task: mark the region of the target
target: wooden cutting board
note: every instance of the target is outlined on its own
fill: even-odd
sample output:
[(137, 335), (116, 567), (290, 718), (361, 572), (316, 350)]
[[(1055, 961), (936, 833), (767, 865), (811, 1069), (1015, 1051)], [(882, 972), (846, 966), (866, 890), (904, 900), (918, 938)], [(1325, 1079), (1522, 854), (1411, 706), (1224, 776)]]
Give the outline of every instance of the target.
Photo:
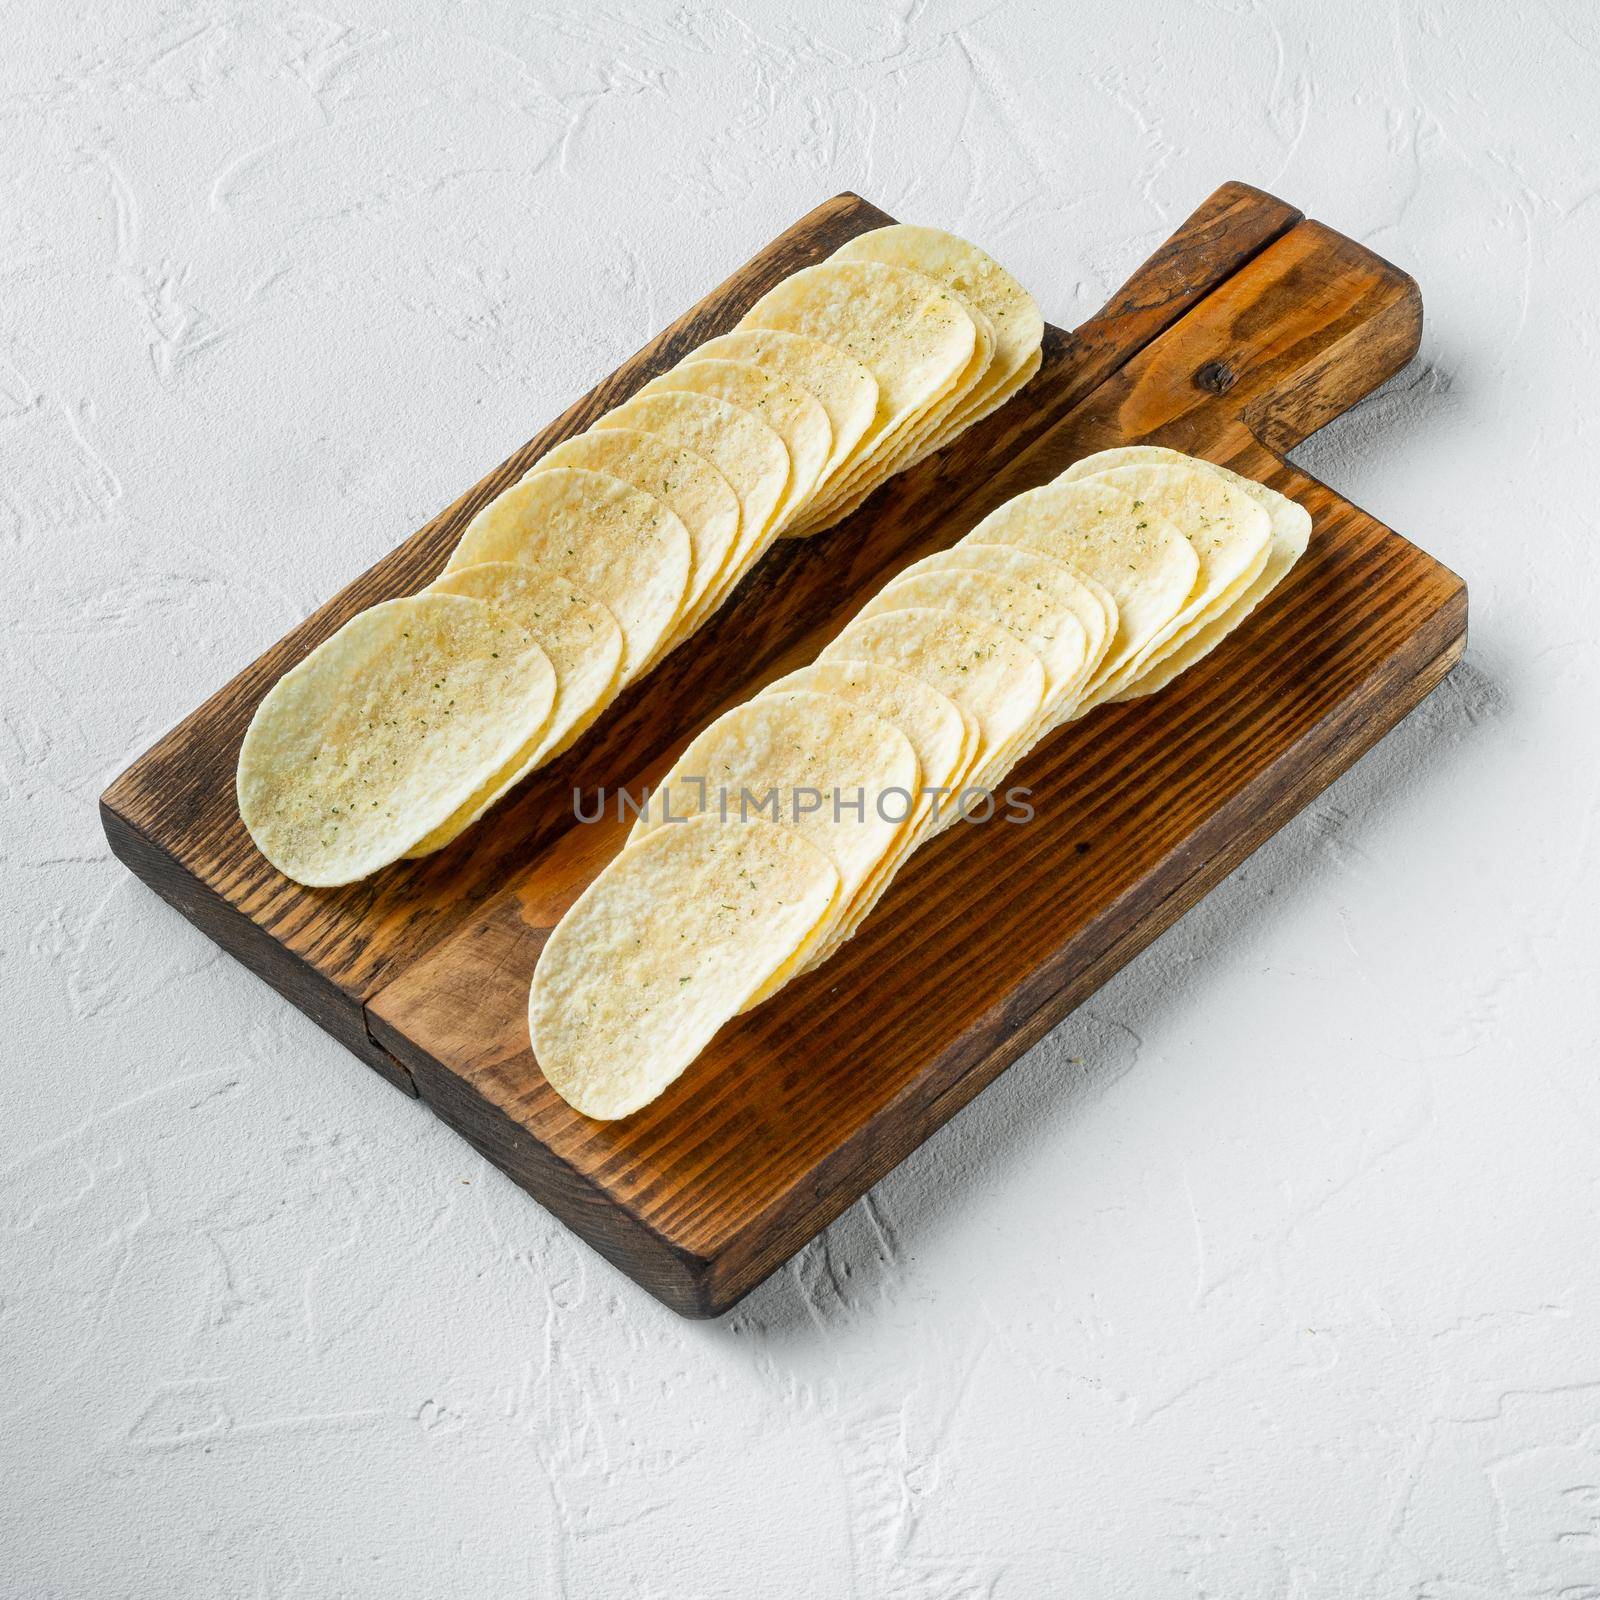
[[(587, 1241), (670, 1307), (689, 1315), (720, 1314), (822, 1229), (1360, 756), (1441, 680), (1465, 645), (1466, 588), (1450, 571), (1283, 459), (1281, 454), (1399, 370), (1417, 349), (1422, 305), (1413, 280), (1367, 250), (1260, 191), (1230, 183), (1210, 197), (1097, 315), (1072, 334), (1047, 328), (1043, 370), (1022, 395), (938, 456), (894, 480), (849, 520), (812, 541), (780, 541), (711, 624), (622, 699), (583, 742), (444, 852), (342, 890), (306, 890), (277, 875), (254, 850), (236, 815), (233, 776), (241, 734), (269, 685), (360, 608), (423, 587), (440, 569), (470, 516), (535, 461), (706, 339), (727, 330), (771, 284), (890, 217), (849, 193), (812, 211), (450, 507), (220, 690), (114, 782), (101, 801), (111, 848), (138, 876), (394, 1084), (422, 1100)], [(1032, 790), (1033, 823), (956, 826), (918, 854), (858, 936), (824, 967), (727, 1028), (666, 1096), (621, 1124), (589, 1123), (549, 1091), (530, 1053), (525, 1008), (533, 964), (553, 923), (621, 843), (617, 827), (574, 825), (573, 792), (639, 781), (726, 704), (811, 657), (895, 570), (960, 538), (987, 511), (1095, 449), (1148, 440), (1234, 466), (1302, 502), (1315, 519), (1309, 552), (1278, 592), (1227, 644), (1156, 697), (1099, 710), (1049, 739), (1013, 776)]]

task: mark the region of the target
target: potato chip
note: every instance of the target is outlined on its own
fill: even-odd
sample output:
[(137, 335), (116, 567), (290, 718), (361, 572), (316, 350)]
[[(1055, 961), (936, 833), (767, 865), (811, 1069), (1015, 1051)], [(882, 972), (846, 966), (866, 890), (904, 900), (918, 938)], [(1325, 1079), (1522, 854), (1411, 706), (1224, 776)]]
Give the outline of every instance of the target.
[(892, 443), (870, 463), (870, 486), (864, 485), (855, 504), (888, 478), (938, 448), (946, 437), (960, 428), (952, 428), (952, 419), (966, 408), (973, 395), (984, 385), (993, 357), (996, 336), (987, 314), (958, 294), (956, 298), (975, 325), (974, 349), (966, 366), (946, 392), (902, 430)]
[(758, 817), (800, 829), (828, 855), (840, 872), (840, 897), (833, 912), (751, 998), (751, 1006), (767, 998), (794, 973), (880, 862), (892, 853), (909, 828), (921, 779), (915, 752), (907, 736), (892, 723), (833, 696), (807, 691), (759, 696), (724, 713), (692, 741), (656, 789), (630, 837), (630, 846), (656, 829), (681, 825), (682, 818), (707, 813), (735, 823)]
[(742, 506), (739, 533), (722, 569), (683, 618), (678, 636), (691, 632), (711, 614), (765, 550), (774, 534), (775, 518), (790, 480), (789, 452), (776, 431), (749, 412), (713, 395), (682, 393), (637, 395), (594, 423), (595, 429), (633, 428), (650, 433), (706, 456), (731, 484)]
[(905, 733), (917, 757), (922, 786), (906, 830), (833, 920), (821, 943), (803, 961), (803, 971), (821, 965), (839, 945), (852, 936), (926, 831), (936, 792), (959, 790), (978, 743), (976, 723), (952, 699), (900, 670), (872, 663), (818, 661), (785, 676), (761, 692), (765, 694), (804, 689), (831, 694), (884, 718)]
[(920, 272), (950, 287), (980, 327), (980, 343), (991, 346), (954, 387), (913, 427), (906, 430), (893, 448), (879, 452), (872, 470), (815, 510), (798, 532), (813, 533), (850, 515), (886, 480), (947, 445), (964, 430), (1006, 403), (1035, 375), (1041, 363), (1042, 317), (1035, 302), (1014, 278), (977, 247), (941, 230), (898, 224), (862, 235), (842, 246), (832, 259), (868, 259)]
[(554, 571), (569, 580), (580, 592), (608, 607), (623, 632), (623, 682), (633, 681), (657, 657), (673, 630), (688, 584), (692, 548), (685, 525), (663, 501), (607, 473), (565, 467), (530, 473), (473, 517), (445, 570), (509, 561)]
[(985, 571), (1024, 583), (1050, 596), (1060, 605), (1071, 610), (1085, 632), (1085, 654), (1079, 691), (1098, 667), (1116, 632), (1116, 605), (1104, 588), (1065, 562), (1041, 552), (1008, 545), (965, 542), (933, 554), (905, 569), (900, 576), (925, 571)]
[(877, 412), (851, 458), (820, 499), (815, 510), (798, 526), (810, 527), (823, 507), (855, 490), (876, 459), (898, 445), (902, 434), (952, 390), (970, 366), (979, 337), (975, 320), (951, 293), (924, 275), (876, 263), (829, 260), (791, 275), (762, 297), (740, 322), (739, 329), (768, 328), (798, 333), (837, 345), (864, 363), (879, 384)]
[(1132, 496), (1139, 508), (1171, 519), (1194, 547), (1199, 564), (1193, 590), (1181, 610), (1097, 691), (1104, 699), (1114, 696), (1235, 602), (1261, 572), (1271, 548), (1270, 518), (1249, 495), (1190, 459), (1178, 465), (1127, 465), (1102, 471), (1080, 481), (1108, 484)]
[(843, 899), (848, 898), (890, 847), (910, 816), (920, 779), (915, 752), (907, 736), (887, 720), (829, 694), (800, 690), (764, 694), (727, 710), (691, 741), (655, 790), (629, 836), (630, 847), (655, 829), (680, 825), (681, 819), (707, 812), (741, 821), (760, 816), (800, 829), (822, 849), (840, 870)]
[(1044, 324), (1038, 305), (1016, 279), (983, 250), (944, 230), (911, 224), (896, 224), (858, 236), (840, 248), (833, 259), (871, 260), (919, 271), (945, 284), (969, 307), (983, 313), (993, 331), (993, 353), (979, 382), (951, 414), (939, 434), (925, 446), (925, 454), (941, 447), (958, 433), (998, 407), (1037, 369)]
[[(951, 787), (950, 782), (931, 786), (922, 781), (919, 771), (919, 791), (912, 792), (907, 799), (910, 808), (906, 818), (882, 856), (852, 893), (845, 894), (842, 884), (839, 900), (792, 956), (774, 972), (740, 1010), (749, 1011), (769, 999), (794, 978), (822, 964), (844, 942), (852, 936), (926, 832), (928, 811), (933, 802), (927, 789)], [(896, 794), (896, 805), (903, 803)]]
[(679, 517), (689, 534), (691, 550), (690, 576), (681, 611), (690, 611), (722, 571), (740, 530), (740, 502), (728, 480), (705, 457), (692, 449), (635, 429), (619, 428), (587, 432), (564, 441), (545, 454), (529, 471), (536, 472), (567, 467), (608, 473), (663, 500)]
[(619, 854), (584, 892), (549, 937), (534, 971), (529, 1006), (530, 1039), (538, 1065), (555, 1091), (582, 1115), (599, 1119), (623, 1118), (652, 1100), (680, 1076), (715, 1034), (801, 945), (837, 901), (840, 874), (825, 853), (799, 829), (759, 821), (723, 824), (710, 815), (661, 828)]
[(878, 408), (865, 442), (874, 442), (904, 418), (919, 414), (957, 378), (971, 358), (976, 338), (971, 318), (956, 298), (921, 274), (871, 263), (827, 261), (792, 274), (763, 296), (741, 320), (739, 330), (766, 328), (795, 332), (839, 346), (863, 362), (879, 385)]
[(575, 743), (618, 691), (622, 664), (622, 635), (616, 620), (603, 605), (584, 596), (556, 572), (512, 563), (490, 563), (446, 572), (425, 592), (464, 595), (497, 607), (528, 632), (549, 658), (555, 673), (555, 695), (548, 721), (501, 770), (408, 854), (420, 857), (448, 844), (524, 777)]
[[(835, 525), (855, 512), (890, 478), (908, 469), (951, 442), (981, 417), (975, 413), (940, 429), (938, 436), (930, 441), (919, 438), (892, 451), (887, 459), (874, 461), (872, 472), (840, 494), (813, 508), (794, 528), (784, 530), (792, 537), (809, 537)], [(1031, 361), (1001, 393), (996, 394), (984, 409), (985, 415), (998, 409), (1006, 403), (1036, 375), (1043, 358), (1036, 351)]]
[(797, 524), (801, 536), (809, 536), (848, 517), (889, 479), (935, 449), (951, 418), (985, 377), (993, 353), (994, 335), (985, 313), (961, 301), (962, 308), (974, 324), (974, 349), (965, 367), (945, 390), (920, 412), (912, 416), (851, 465), (827, 493), (818, 496), (816, 505)]
[(978, 618), (1001, 625), (1039, 660), (1045, 672), (1045, 691), (1038, 717), (1043, 720), (1080, 685), (1087, 656), (1087, 633), (1071, 608), (1040, 589), (991, 571), (947, 570), (906, 571), (889, 582), (857, 615), (863, 617), (891, 611), (926, 608), (952, 612), (958, 616)]
[(946, 784), (963, 775), (977, 749), (978, 731), (975, 721), (954, 700), (904, 671), (870, 662), (819, 660), (785, 675), (760, 691), (763, 696), (801, 690), (830, 694), (895, 724), (907, 737), (917, 758), (923, 785)]
[[(990, 396), (988, 403), (981, 412), (975, 409), (967, 416), (962, 419), (959, 431), (963, 431), (1005, 406), (1036, 377), (1042, 365), (1042, 350), (1036, 349), (1020, 370)], [(952, 441), (950, 436), (940, 442), (940, 448)]]
[[(820, 660), (874, 662), (904, 671), (948, 696), (972, 717), (979, 729), (979, 747), (963, 783), (974, 788), (985, 787), (1006, 770), (1008, 752), (1030, 729), (1044, 700), (1045, 673), (1038, 659), (999, 625), (934, 609), (913, 609), (854, 619), (821, 653)], [(947, 824), (953, 814), (949, 806), (940, 807), (941, 826)]]
[[(1210, 652), (1254, 611), (1282, 580), (1306, 550), (1311, 530), (1311, 517), (1302, 506), (1273, 489), (1223, 466), (1201, 460), (1199, 464), (1246, 493), (1266, 510), (1271, 524), (1271, 549), (1256, 579), (1229, 605), (1206, 622), (1114, 698), (1124, 701), (1157, 691)], [(1180, 465), (1198, 460), (1158, 446), (1135, 446), (1107, 450), (1077, 462), (1069, 473), (1087, 475), (1114, 467), (1139, 464)]]
[(727, 359), (699, 358), (679, 365), (643, 386), (639, 394), (686, 393), (708, 394), (734, 404), (762, 420), (778, 434), (789, 452), (790, 472), (787, 489), (773, 520), (779, 529), (804, 506), (816, 486), (832, 447), (831, 426), (820, 402), (806, 390), (752, 362)]
[(1076, 482), (1056, 482), (1019, 494), (978, 523), (962, 542), (1012, 544), (1062, 559), (1104, 586), (1117, 605), (1117, 636), (1086, 689), (1090, 697), (1182, 610), (1195, 584), (1199, 560), (1191, 544), (1169, 520), (1134, 504), (1134, 497), (1092, 478)]
[(709, 359), (750, 360), (802, 387), (822, 404), (832, 431), (832, 446), (816, 488), (820, 490), (850, 457), (876, 414), (878, 385), (866, 366), (836, 345), (802, 335), (770, 329), (742, 329), (711, 339), (688, 354), (686, 364)]
[(380, 603), (354, 617), (273, 686), (257, 709), (243, 740), (236, 779), (240, 815), (258, 849), (279, 870), (299, 883), (321, 888), (353, 882), (398, 859), (451, 816), (538, 735), (548, 719), (557, 689), (553, 664), (532, 637), (501, 611), (461, 595), (425, 594)]

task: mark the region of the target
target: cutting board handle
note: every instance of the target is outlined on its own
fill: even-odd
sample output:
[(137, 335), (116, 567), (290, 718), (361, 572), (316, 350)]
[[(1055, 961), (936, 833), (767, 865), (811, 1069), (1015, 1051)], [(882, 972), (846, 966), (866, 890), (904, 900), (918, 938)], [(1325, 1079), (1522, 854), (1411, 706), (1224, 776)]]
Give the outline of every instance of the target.
[(1209, 455), (1232, 434), (1246, 432), (1275, 453), (1286, 452), (1400, 371), (1418, 350), (1422, 324), (1422, 299), (1414, 279), (1382, 257), (1316, 221), (1300, 220), (1261, 249), (1105, 381), (1090, 403), (1120, 437), (1138, 437)]

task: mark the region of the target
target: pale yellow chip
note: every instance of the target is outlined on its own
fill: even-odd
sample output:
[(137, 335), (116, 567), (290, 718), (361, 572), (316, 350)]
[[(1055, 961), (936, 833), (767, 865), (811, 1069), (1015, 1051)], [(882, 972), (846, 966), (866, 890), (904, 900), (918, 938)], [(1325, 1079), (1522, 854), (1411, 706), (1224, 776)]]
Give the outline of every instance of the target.
[(710, 340), (689, 353), (686, 362), (714, 359), (750, 360), (802, 387), (822, 404), (832, 431), (832, 445), (816, 489), (825, 486), (848, 460), (872, 421), (877, 408), (878, 384), (866, 366), (839, 346), (814, 338), (778, 330), (753, 328), (737, 330)]
[(763, 690), (764, 695), (802, 688), (834, 695), (890, 721), (906, 735), (917, 756), (922, 785), (906, 831), (833, 920), (831, 929), (803, 962), (803, 971), (816, 968), (853, 935), (925, 833), (936, 791), (958, 791), (978, 744), (976, 722), (949, 697), (903, 671), (874, 663), (818, 661), (785, 676)]
[(965, 404), (972, 392), (981, 384), (992, 360), (994, 333), (986, 314), (956, 297), (974, 326), (974, 346), (968, 361), (956, 378), (921, 411), (905, 418), (899, 426), (858, 457), (797, 524), (799, 536), (809, 536), (847, 517), (886, 481), (936, 449), (943, 440), (950, 417)]
[(818, 660), (785, 675), (761, 691), (762, 696), (802, 690), (832, 695), (890, 721), (906, 735), (916, 755), (924, 787), (947, 784), (964, 774), (978, 748), (978, 728), (973, 718), (948, 696), (902, 670), (871, 662)]
[[(1265, 485), (1216, 463), (1198, 462), (1250, 496), (1267, 511), (1271, 524), (1271, 549), (1257, 577), (1236, 598), (1114, 698), (1124, 701), (1158, 691), (1214, 649), (1270, 595), (1307, 549), (1312, 525), (1309, 513), (1296, 502)], [(1075, 464), (1070, 473), (1088, 475), (1111, 468), (1137, 464), (1180, 465), (1199, 460), (1159, 446), (1131, 446), (1102, 451)]]
[[(958, 423), (945, 425), (932, 440), (919, 438), (910, 445), (902, 444), (887, 461), (875, 463), (873, 472), (861, 480), (848, 491), (813, 511), (792, 531), (795, 537), (808, 537), (832, 527), (853, 513), (890, 478), (908, 469), (949, 443), (981, 418), (979, 414), (962, 416)], [(1036, 374), (1041, 358), (1037, 353), (1028, 368), (1003, 392), (994, 396), (984, 409), (984, 415), (1000, 408)]]
[(943, 447), (968, 426), (968, 421), (953, 427), (948, 419), (983, 376), (977, 369), (987, 361), (987, 318), (978, 310), (972, 310), (984, 348), (958, 380), (930, 409), (924, 418), (911, 422), (845, 482), (818, 502), (790, 531), (799, 539), (810, 539), (813, 534), (824, 533), (857, 510), (892, 478)]
[(695, 738), (664, 777), (630, 835), (630, 847), (653, 831), (681, 825), (681, 818), (707, 813), (732, 823), (761, 818), (799, 829), (830, 857), (840, 874), (840, 897), (834, 911), (750, 999), (751, 1006), (767, 998), (790, 978), (880, 862), (893, 852), (910, 827), (921, 777), (914, 750), (907, 736), (891, 722), (834, 697), (809, 690), (761, 696), (730, 709)]
[(794, 332), (837, 345), (864, 363), (879, 385), (878, 407), (867, 440), (880, 438), (892, 424), (922, 411), (966, 368), (976, 342), (971, 318), (953, 295), (921, 274), (871, 263), (827, 261), (792, 274), (763, 296), (741, 321), (739, 329), (766, 328)]
[(982, 412), (974, 410), (961, 421), (962, 432), (1005, 406), (1036, 377), (1042, 365), (1042, 350), (1036, 350), (1020, 370), (1009, 379), (1006, 384), (992, 394), (986, 407)]
[(999, 574), (1053, 597), (1054, 602), (1070, 610), (1084, 630), (1085, 651), (1076, 679), (1051, 695), (1032, 731), (1017, 747), (1012, 765), (1020, 763), (1050, 732), (1077, 714), (1088, 688), (1114, 638), (1117, 626), (1116, 604), (1101, 584), (1058, 558), (1015, 546), (965, 542), (929, 557), (914, 568), (976, 570)]
[(835, 494), (821, 501), (798, 531), (809, 535), (837, 522), (855, 511), (883, 482), (947, 445), (974, 423), (1006, 403), (1038, 371), (1044, 320), (1030, 294), (988, 255), (955, 235), (918, 225), (898, 224), (864, 234), (842, 246), (831, 260), (870, 260), (923, 273), (955, 293), (978, 327), (977, 347), (967, 370), (945, 395), (891, 444), (881, 446), (874, 459)]
[(765, 694), (730, 708), (693, 739), (656, 788), (630, 835), (629, 847), (658, 828), (681, 825), (681, 819), (704, 812), (739, 821), (761, 816), (801, 830), (827, 854), (839, 870), (846, 900), (887, 851), (910, 817), (919, 783), (918, 760), (907, 736), (885, 719), (829, 694), (793, 690)]
[(1116, 606), (1104, 588), (1059, 558), (1015, 546), (965, 542), (935, 553), (906, 568), (901, 576), (924, 571), (982, 571), (1018, 581), (1050, 597), (1055, 603), (1071, 611), (1085, 631), (1085, 651), (1078, 692), (1101, 663), (1116, 631)]
[(829, 260), (791, 275), (760, 299), (741, 321), (740, 328), (768, 328), (798, 333), (840, 346), (867, 366), (879, 385), (876, 415), (851, 459), (831, 483), (822, 503), (843, 493), (860, 472), (870, 472), (873, 459), (893, 448), (903, 433), (951, 391), (970, 365), (978, 339), (976, 322), (953, 294), (922, 274), (876, 263)]
[(531, 468), (532, 473), (565, 467), (608, 473), (660, 498), (677, 514), (689, 534), (691, 550), (690, 576), (681, 611), (688, 614), (722, 572), (739, 533), (741, 504), (730, 483), (701, 453), (653, 434), (626, 428), (585, 432), (554, 447)]
[(683, 523), (665, 502), (610, 474), (581, 469), (557, 468), (530, 473), (474, 516), (446, 565), (447, 572), (492, 562), (514, 562), (551, 570), (568, 579), (580, 592), (608, 607), (623, 632), (623, 682), (632, 681), (658, 657), (671, 635), (687, 589), (691, 559), (690, 538)]
[(939, 435), (925, 448), (936, 449), (1001, 404), (1037, 369), (1044, 325), (1042, 315), (1032, 295), (987, 253), (956, 235), (934, 228), (911, 224), (894, 224), (856, 237), (835, 252), (835, 259), (871, 260), (924, 272), (954, 290), (966, 305), (984, 314), (993, 330), (993, 353), (981, 380), (951, 414)]
[(1087, 687), (1089, 698), (1176, 616), (1190, 597), (1199, 567), (1194, 547), (1172, 523), (1134, 502), (1134, 497), (1096, 479), (1073, 482), (1056, 481), (1016, 496), (981, 521), (963, 542), (1006, 544), (1032, 549), (1065, 561), (1107, 589), (1117, 607), (1117, 636)]
[(465, 595), (497, 607), (528, 632), (548, 656), (555, 673), (555, 697), (547, 722), (495, 776), (409, 853), (416, 857), (444, 847), (474, 822), (519, 781), (572, 745), (614, 697), (621, 683), (622, 635), (616, 620), (605, 606), (587, 598), (556, 572), (512, 563), (491, 563), (444, 572), (426, 592)]
[(1182, 609), (1098, 690), (1107, 699), (1126, 688), (1237, 601), (1264, 568), (1271, 548), (1271, 522), (1266, 510), (1246, 493), (1194, 460), (1175, 464), (1131, 464), (1103, 470), (1081, 480), (1109, 485), (1131, 495), (1139, 509), (1169, 518), (1188, 539), (1197, 554), (1198, 568), (1194, 588)]
[(1035, 727), (1045, 724), (1065, 701), (1076, 697), (1087, 658), (1087, 634), (1072, 608), (1042, 589), (992, 571), (926, 569), (905, 571), (882, 588), (858, 613), (860, 617), (919, 608), (947, 611), (999, 624), (1038, 658), (1045, 672), (1045, 690)]
[(613, 859), (552, 931), (536, 966), (530, 991), (529, 1028), (534, 1057), (552, 1088), (581, 1114), (598, 1119), (622, 1118), (646, 1105), (677, 1079), (719, 1030), (803, 944), (837, 901), (840, 874), (827, 855), (798, 829), (760, 821), (724, 825), (708, 816), (660, 828)]
[(789, 452), (774, 429), (744, 409), (709, 394), (675, 393), (636, 396), (595, 422), (595, 429), (632, 428), (651, 433), (706, 456), (731, 484), (741, 504), (739, 533), (723, 567), (684, 618), (683, 632), (691, 631), (713, 612), (769, 545), (775, 531), (775, 517), (786, 492), (790, 474)]
[(973, 395), (983, 387), (992, 363), (995, 344), (995, 333), (987, 314), (960, 296), (955, 296), (975, 325), (974, 353), (951, 387), (921, 415), (912, 420), (858, 475), (857, 493), (852, 506), (889, 478), (937, 449), (960, 428), (952, 421), (966, 409)]
[[(999, 625), (934, 609), (915, 609), (855, 618), (821, 653), (820, 660), (876, 662), (906, 672), (951, 698), (973, 718), (979, 729), (979, 749), (963, 782), (970, 787), (985, 788), (1007, 769), (1007, 755), (1034, 723), (1044, 699), (1045, 675), (1038, 658)], [(955, 813), (950, 804), (936, 807), (935, 826), (946, 826)]]
[(646, 383), (639, 394), (682, 393), (708, 394), (738, 406), (762, 420), (778, 434), (789, 452), (790, 472), (787, 489), (773, 520), (779, 529), (803, 508), (816, 486), (831, 452), (832, 430), (822, 403), (799, 385), (750, 361), (697, 357)]
[(555, 669), (539, 645), (503, 612), (465, 596), (424, 594), (380, 603), (354, 617), (275, 684), (258, 707), (244, 738), (238, 761), (237, 794), (242, 822), (268, 862), (297, 882), (318, 888), (351, 883), (398, 859), (445, 821), (535, 737), (547, 721), (556, 693)]

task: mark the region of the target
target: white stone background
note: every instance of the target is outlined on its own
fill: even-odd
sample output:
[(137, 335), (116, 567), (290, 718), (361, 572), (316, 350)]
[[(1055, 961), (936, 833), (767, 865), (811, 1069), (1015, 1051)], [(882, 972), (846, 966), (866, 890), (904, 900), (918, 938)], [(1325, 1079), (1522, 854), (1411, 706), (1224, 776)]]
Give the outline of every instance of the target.
[[(653, 1600), (738, 1596), (937, 1600), (1600, 1597), (1600, 1085), (1597, 1081), (1596, 259), (1600, 259), (1600, 14), (1583, 0), (1137, 5), (702, 3), (109, 3), (10, 0), (0, 17), (0, 457), (4, 1031), (0, 1167), (0, 1593), (6, 1600), (512, 1596)], [(1078, 322), (1215, 184), (1232, 177), (1264, 185), (1414, 271), (1429, 306), (1423, 355), (1402, 378), (1298, 452), (1301, 462), (1468, 578), (1474, 631), (1466, 663), (1417, 715), (735, 1314), (714, 1325), (676, 1320), (133, 881), (106, 851), (95, 798), (159, 733), (812, 204), (841, 188), (980, 240), (1022, 275), (1056, 323)]]

